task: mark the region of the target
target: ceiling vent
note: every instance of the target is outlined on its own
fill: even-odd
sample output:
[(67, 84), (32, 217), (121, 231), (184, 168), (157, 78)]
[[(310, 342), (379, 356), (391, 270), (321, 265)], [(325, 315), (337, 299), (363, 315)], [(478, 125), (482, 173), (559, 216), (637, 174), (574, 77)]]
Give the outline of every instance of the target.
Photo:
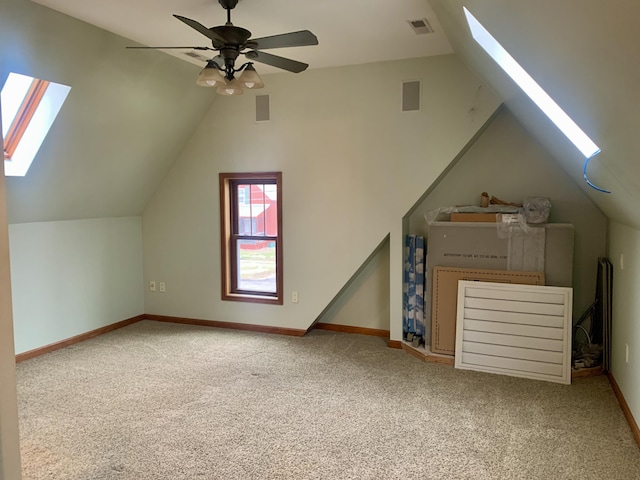
[(187, 56), (200, 60), (206, 61), (209, 59), (197, 53), (192, 51), (193, 52), (189, 52), (183, 53)]
[(420, 35), (434, 33), (434, 31), (427, 19), (423, 18), (424, 19), (412, 20), (407, 21), (416, 34)]

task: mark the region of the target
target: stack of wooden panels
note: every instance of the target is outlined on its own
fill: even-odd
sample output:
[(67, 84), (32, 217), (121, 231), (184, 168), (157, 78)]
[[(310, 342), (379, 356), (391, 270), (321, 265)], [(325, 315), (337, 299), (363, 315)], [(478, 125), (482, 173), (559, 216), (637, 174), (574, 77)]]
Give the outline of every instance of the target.
[(456, 325), (456, 311), (458, 284), (459, 280), (491, 282), (514, 284), (545, 285), (544, 272), (530, 272), (474, 269), (436, 266), (433, 270), (433, 287), (431, 326), (431, 351), (439, 354), (454, 355), (455, 351)]

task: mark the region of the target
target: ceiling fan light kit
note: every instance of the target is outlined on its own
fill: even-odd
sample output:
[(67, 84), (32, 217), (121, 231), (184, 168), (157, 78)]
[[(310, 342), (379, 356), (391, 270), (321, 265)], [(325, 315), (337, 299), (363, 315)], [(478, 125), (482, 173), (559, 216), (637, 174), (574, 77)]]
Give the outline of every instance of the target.
[[(308, 64), (263, 52), (262, 50), (266, 49), (318, 45), (318, 39), (314, 34), (307, 30), (251, 39), (251, 31), (233, 25), (231, 21), (231, 11), (237, 4), (239, 0), (217, 0), (227, 12), (227, 21), (225, 25), (208, 28), (196, 21), (179, 15), (173, 16), (211, 40), (212, 47), (197, 46), (193, 47), (126, 47), (132, 48), (167, 49), (189, 49), (217, 51), (218, 55), (210, 59), (204, 69), (200, 72), (196, 81), (197, 85), (207, 87), (216, 87), (217, 93), (224, 95), (241, 95), (244, 89), (257, 89), (265, 87), (263, 81), (253, 66), (253, 61), (296, 73), (306, 70)], [(235, 63), (237, 57), (241, 54), (252, 60), (236, 68)], [(236, 73), (241, 75), (236, 79)]]
[(228, 84), (219, 85), (216, 90), (218, 94), (229, 96), (233, 96), (242, 95), (244, 92), (241, 83), (235, 78), (232, 80), (226, 83)]
[(210, 60), (205, 67), (200, 73), (196, 81), (197, 85), (205, 87), (212, 87), (217, 86), (224, 85), (228, 82), (223, 75), (219, 71), (216, 64)]
[(252, 63), (248, 63), (239, 78), (239, 82), (241, 83), (243, 87), (250, 89), (256, 89), (263, 88), (264, 84), (261, 78), (255, 69)]

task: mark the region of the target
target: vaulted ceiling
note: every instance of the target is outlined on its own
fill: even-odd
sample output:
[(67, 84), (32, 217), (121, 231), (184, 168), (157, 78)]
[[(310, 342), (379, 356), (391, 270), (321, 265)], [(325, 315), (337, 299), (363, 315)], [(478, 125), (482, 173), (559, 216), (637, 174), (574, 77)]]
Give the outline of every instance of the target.
[[(205, 62), (184, 55), (185, 51), (125, 50), (126, 45), (209, 45), (206, 38), (171, 15), (178, 14), (195, 19), (208, 26), (224, 24), (227, 15), (216, 0), (139, 0), (98, 0), (87, 2), (60, 0), (3, 0), (0, 4), (0, 85), (11, 71), (49, 80), (71, 86), (71, 92), (26, 177), (8, 177), (7, 182), (9, 221), (14, 223), (140, 214), (207, 111), (219, 99), (214, 90), (195, 86), (195, 78)], [(339, 1), (241, 0), (231, 15), (236, 24), (250, 29), (256, 37), (310, 28), (319, 38), (320, 46), (278, 50), (273, 53), (309, 63), (316, 68), (452, 53), (452, 49), (427, 1), (380, 2), (373, 9), (370, 0)], [(416, 35), (406, 21), (426, 18), (436, 32), (428, 35)], [(260, 74), (282, 72), (271, 67), (259, 65)]]
[[(254, 38), (307, 28), (317, 34), (321, 45), (272, 51), (318, 68), (444, 54), (454, 51), (500, 95), (522, 124), (545, 146), (567, 172), (609, 217), (640, 229), (640, 169), (636, 157), (640, 151), (640, 135), (636, 134), (640, 112), (640, 97), (635, 92), (640, 79), (640, 32), (635, 24), (640, 15), (640, 1), (620, 0), (604, 3), (598, 0), (409, 0), (396, 1), (342, 0), (241, 0), (232, 13), (233, 22), (252, 31)], [(104, 125), (106, 136), (101, 142), (76, 142), (55, 153), (59, 156), (74, 154), (79, 185), (98, 150), (108, 148), (112, 156), (130, 156), (133, 160), (123, 169), (102, 162), (97, 166), (109, 180), (96, 187), (88, 183), (60, 195), (54, 166), (35, 168), (29, 184), (12, 179), (8, 192), (24, 199), (34, 189), (50, 190), (51, 212), (43, 216), (54, 220), (65, 202), (77, 204), (75, 213), (67, 217), (81, 218), (85, 213), (79, 199), (86, 198), (87, 190), (97, 188), (95, 206), (105, 203), (109, 188), (121, 189), (122, 214), (140, 210), (192, 130), (216, 96), (210, 91), (202, 92), (191, 86), (177, 87), (188, 77), (190, 85), (203, 61), (184, 56), (185, 51), (166, 52), (185, 61), (178, 64), (163, 52), (141, 50), (123, 59), (120, 50), (127, 44), (160, 45), (208, 45), (207, 39), (171, 16), (178, 13), (210, 26), (223, 24), (227, 16), (216, 0), (184, 0), (178, 3), (168, 0), (96, 0), (88, 3), (69, 0), (33, 0), (65, 15), (22, 0), (4, 0), (0, 10), (1, 74), (16, 65), (27, 71), (56, 70), (61, 78), (79, 74), (74, 70), (65, 71), (72, 63), (70, 57), (81, 58), (99, 90), (100, 82), (123, 82), (121, 99), (95, 98), (84, 118), (63, 118), (60, 129), (93, 127), (92, 139), (101, 127), (99, 111), (134, 105), (139, 115), (123, 119), (122, 125)], [(471, 38), (462, 10), (464, 4), (550, 95), (603, 150), (590, 161), (588, 172), (592, 182), (613, 192), (609, 195), (588, 188), (582, 179), (583, 157)], [(75, 30), (73, 35), (51, 36), (49, 32), (69, 29), (66, 14), (122, 36), (109, 44), (97, 33), (87, 45), (77, 45), (88, 41)], [(418, 37), (406, 21), (426, 18), (436, 32)], [(16, 217), (19, 222), (38, 219), (26, 207)], [(77, 149), (86, 149), (87, 165), (77, 161)], [(40, 64), (24, 65), (33, 52), (37, 52)], [(89, 81), (77, 83), (75, 90), (92, 88)], [(159, 84), (158, 70), (172, 85)], [(115, 143), (124, 137), (133, 151)], [(260, 73), (274, 72), (273, 67), (258, 66)], [(16, 43), (15, 36), (28, 36), (28, 42)], [(138, 165), (140, 158), (162, 158)], [(95, 210), (94, 216), (114, 214)], [(24, 19), (25, 9), (34, 15)], [(179, 90), (180, 98), (171, 97)]]

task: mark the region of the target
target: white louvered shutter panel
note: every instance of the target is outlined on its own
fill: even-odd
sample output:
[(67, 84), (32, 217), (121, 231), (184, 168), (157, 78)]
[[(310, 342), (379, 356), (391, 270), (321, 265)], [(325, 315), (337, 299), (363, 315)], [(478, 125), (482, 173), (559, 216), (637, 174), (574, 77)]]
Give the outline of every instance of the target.
[(460, 281), (458, 288), (455, 361), (456, 368), (482, 371), (567, 384), (571, 384), (571, 360), (572, 288)]

